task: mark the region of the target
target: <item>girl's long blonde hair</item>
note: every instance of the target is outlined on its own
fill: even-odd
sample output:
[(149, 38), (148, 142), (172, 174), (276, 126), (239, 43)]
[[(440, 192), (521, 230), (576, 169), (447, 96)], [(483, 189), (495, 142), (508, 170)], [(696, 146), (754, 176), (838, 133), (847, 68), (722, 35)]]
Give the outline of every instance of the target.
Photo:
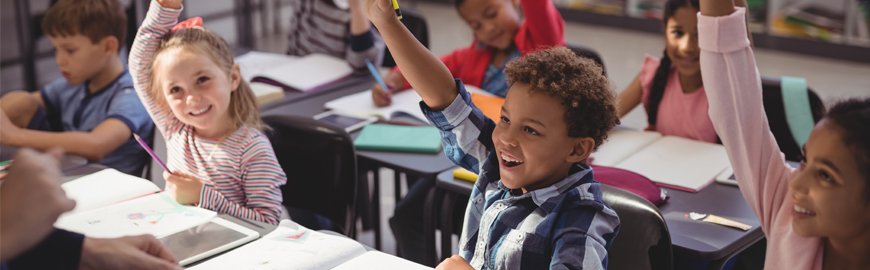
[[(165, 97), (156, 80), (156, 69), (159, 55), (167, 49), (181, 47), (205, 55), (230, 76), (234, 63), (233, 54), (225, 40), (215, 33), (202, 27), (198, 27), (179, 29), (168, 33), (163, 37), (154, 54), (151, 70), (152, 74), (149, 86), (152, 96), (157, 97), (165, 104)], [(243, 78), (241, 80), (237, 89), (231, 92), (230, 103), (228, 109), (233, 122), (231, 132), (235, 131), (244, 126), (257, 129), (262, 132), (266, 127), (261, 120), (255, 96), (250, 86)]]

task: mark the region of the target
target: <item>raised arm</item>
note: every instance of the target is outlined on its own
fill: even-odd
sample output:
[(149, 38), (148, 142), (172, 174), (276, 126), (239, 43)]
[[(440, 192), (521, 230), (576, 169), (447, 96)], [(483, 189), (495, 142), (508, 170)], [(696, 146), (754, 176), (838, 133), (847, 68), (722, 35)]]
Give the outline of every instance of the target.
[(732, 0), (702, 0), (699, 18), (699, 45), (702, 51), (700, 57), (702, 73), (705, 89), (709, 102), (709, 113), (715, 128), (725, 146), (742, 193), (761, 222), (763, 229), (768, 232), (780, 208), (787, 197), (788, 176), (792, 170), (784, 163), (784, 159), (770, 130), (762, 102), (762, 89), (752, 50), (745, 29), (745, 9), (734, 7)]
[(525, 23), (528, 27), (525, 34), (529, 36), (532, 44), (550, 46), (563, 46), (566, 44), (564, 30), (565, 24), (563, 19), (551, 0), (522, 0), (521, 4), (523, 12), (526, 16)]
[(366, 14), (379, 30), (385, 42), (402, 73), (430, 108), (437, 111), (446, 108), (456, 97), (458, 93), (453, 77), (445, 65), (421, 44), (417, 40), (405, 27), (396, 16), (390, 0), (365, 0)]
[(173, 128), (181, 126), (181, 122), (177, 120), (168, 107), (163, 105), (161, 99), (152, 95), (149, 88), (149, 83), (153, 75), (151, 69), (154, 53), (158, 46), (162, 37), (176, 24), (182, 8), (180, 0), (154, 0), (151, 4), (148, 12), (136, 35), (129, 57), (129, 70), (134, 83), (134, 87), (142, 102), (160, 132), (166, 137)]

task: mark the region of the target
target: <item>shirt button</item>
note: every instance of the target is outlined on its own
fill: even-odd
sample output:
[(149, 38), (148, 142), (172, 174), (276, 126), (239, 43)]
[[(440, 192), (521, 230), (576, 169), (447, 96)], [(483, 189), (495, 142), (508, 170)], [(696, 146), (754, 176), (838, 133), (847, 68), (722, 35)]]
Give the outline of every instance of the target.
[(522, 240), (523, 239), (523, 235), (522, 234), (518, 234), (517, 237), (518, 240)]
[(502, 208), (505, 206), (501, 203), (498, 203), (496, 207), (498, 208)]
[(478, 203), (480, 203), (484, 200), (481, 198), (477, 198), (476, 201)]

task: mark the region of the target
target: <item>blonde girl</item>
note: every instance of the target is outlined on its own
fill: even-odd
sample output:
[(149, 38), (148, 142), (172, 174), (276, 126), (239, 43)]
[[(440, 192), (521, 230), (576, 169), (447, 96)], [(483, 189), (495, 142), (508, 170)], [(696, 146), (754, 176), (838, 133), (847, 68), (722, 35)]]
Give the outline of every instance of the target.
[(168, 167), (172, 172), (164, 172), (168, 193), (178, 202), (184, 204), (196, 204), (200, 207), (243, 218), (276, 224), (280, 218), (282, 209), (282, 195), (279, 187), (286, 182), (286, 176), (277, 161), (268, 138), (261, 133), (262, 125), (253, 93), (247, 83), (241, 78), (239, 66), (234, 63), (232, 54), (225, 40), (216, 34), (189, 21), (173, 28), (182, 9), (181, 0), (157, 0), (152, 3), (145, 20), (138, 32), (129, 59), (129, 66), (136, 90), (166, 142), (168, 153)]

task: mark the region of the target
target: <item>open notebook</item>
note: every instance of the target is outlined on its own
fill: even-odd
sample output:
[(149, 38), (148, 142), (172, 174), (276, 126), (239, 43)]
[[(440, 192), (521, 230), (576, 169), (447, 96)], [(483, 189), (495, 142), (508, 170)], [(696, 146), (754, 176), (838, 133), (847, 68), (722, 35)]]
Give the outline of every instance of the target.
[[(425, 116), (420, 109), (420, 102), (422, 99), (412, 88), (393, 94), (391, 105), (384, 107), (377, 107), (372, 100), (372, 94), (370, 90), (342, 97), (325, 103), (324, 107), (327, 109), (358, 116), (378, 116), (388, 120), (401, 114), (412, 116), (424, 122), (428, 122)], [(493, 95), (477, 87), (466, 85), (466, 90), (473, 94), (484, 96), (493, 96)]]
[(720, 145), (672, 136), (662, 136), (659, 132), (617, 129), (610, 134), (607, 141), (593, 154), (594, 158), (593, 164), (624, 169), (643, 175), (661, 186), (696, 192), (710, 184), (723, 172), (730, 169), (730, 163), (724, 147)]
[(125, 174), (113, 169), (106, 169), (63, 184), (62, 186), (67, 196), (76, 201), (76, 208), (72, 211), (64, 214), (55, 222), (55, 227), (83, 234), (90, 237), (107, 238), (144, 234), (152, 234), (159, 238), (177, 232), (205, 223), (216, 216), (215, 212), (197, 207), (180, 205), (165, 193), (159, 193), (160, 189), (150, 181)]
[(235, 60), (240, 66), (243, 79), (249, 82), (262, 82), (292, 88), (304, 92), (308, 92), (335, 81), (339, 80), (352, 74), (353, 70), (345, 60), (323, 54), (316, 53), (301, 57), (253, 51), (240, 56)]
[(255, 241), (188, 269), (301, 269), (432, 269), (394, 256), (375, 251), (368, 251), (359, 243), (352, 239), (340, 236), (331, 235), (308, 229), (289, 220), (281, 220), (279, 225), (275, 230)]

